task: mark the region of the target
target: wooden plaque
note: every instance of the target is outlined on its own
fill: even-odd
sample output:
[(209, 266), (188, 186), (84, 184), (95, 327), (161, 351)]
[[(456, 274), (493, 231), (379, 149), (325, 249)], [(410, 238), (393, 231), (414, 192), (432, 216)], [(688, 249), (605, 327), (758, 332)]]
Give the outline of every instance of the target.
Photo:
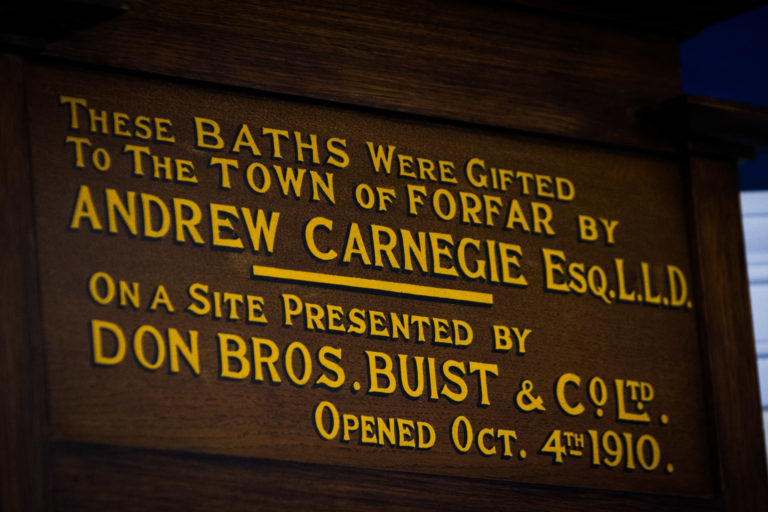
[(689, 240), (681, 169), (675, 157), (632, 153), (411, 117), (126, 76), (33, 65), (26, 80), (42, 308), (52, 437), (57, 440), (553, 485), (697, 497), (712, 497), (712, 472)]

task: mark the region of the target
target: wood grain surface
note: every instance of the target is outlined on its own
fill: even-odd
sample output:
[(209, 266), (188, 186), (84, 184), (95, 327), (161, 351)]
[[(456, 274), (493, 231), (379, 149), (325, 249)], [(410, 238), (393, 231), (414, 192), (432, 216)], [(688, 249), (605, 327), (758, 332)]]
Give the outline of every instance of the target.
[(122, 16), (48, 45), (42, 54), (79, 62), (245, 87), (255, 89), (539, 133), (638, 147), (673, 150), (674, 146), (637, 128), (634, 112), (680, 94), (676, 37), (603, 24), (598, 28), (586, 20), (570, 19), (499, 5), (428, 0), (375, 3), (354, 1), (310, 2), (203, 0), (194, 2), (137, 0)]
[(0, 419), (0, 494), (4, 510), (44, 510), (48, 503), (48, 433), (45, 380), (45, 357), (42, 346), (39, 311), (33, 211), (24, 107), (24, 61), (18, 56), (0, 54), (0, 98), (0, 180)]
[(64, 510), (93, 511), (112, 509), (130, 511), (159, 510), (202, 511), (223, 508), (234, 511), (273, 510), (370, 510), (402, 511), (425, 510), (472, 511), (496, 509), (521, 509), (533, 512), (617, 511), (642, 512), (649, 510), (675, 512), (722, 510), (710, 500), (653, 495), (542, 486), (524, 486), (485, 480), (442, 477), (329, 466), (211, 456), (191, 456), (187, 454), (98, 446), (58, 444), (55, 451), (54, 466), (58, 477), (54, 491), (56, 502)]
[[(693, 306), (644, 303), (639, 295), (672, 297), (666, 265), (672, 265), (691, 281), (681, 178), (675, 160), (417, 120), (100, 73), (84, 73), (42, 66), (29, 70), (32, 154), (41, 245), (40, 260), (49, 369), (52, 433), (56, 440), (120, 445), (540, 483), (695, 496), (712, 495), (699, 350)], [(519, 245), (524, 288), (428, 272), (406, 272), (389, 261), (376, 266), (356, 258), (341, 263), (345, 237), (355, 225), (366, 234), (372, 225), (428, 233), (450, 232), (455, 239), (488, 240)], [(300, 199), (278, 190), (276, 169), (268, 192), (253, 194), (239, 171), (224, 188), (211, 158), (234, 157), (242, 170), (252, 163), (297, 165), (287, 138), (280, 159), (268, 156), (269, 137), (257, 136), (265, 151), (260, 157), (229, 151), (234, 134), (244, 122), (260, 135), (262, 126), (318, 136), (344, 138), (350, 166), (312, 165), (321, 172), (334, 171), (334, 201), (309, 199), (309, 186)], [(357, 337), (312, 326), (299, 314), (288, 328), (286, 293), (323, 310), (328, 303), (349, 313), (353, 308), (464, 321), (475, 333), (470, 346), (457, 347), (371, 334)], [(119, 222), (109, 234), (103, 207), (105, 190), (151, 194), (170, 205), (173, 198), (183, 198), (201, 207), (200, 243), (132, 235)], [(312, 414), (325, 401), (341, 413), (428, 422), (434, 429), (438, 443), (423, 451), (364, 445), (357, 429), (342, 443), (339, 433), (324, 439)], [(625, 448), (617, 468), (590, 466), (589, 446), (612, 444), (589, 442), (572, 458), (556, 460), (541, 451), (550, 432), (576, 432), (585, 437), (588, 430), (658, 438), (660, 453), (653, 467), (643, 472)], [(273, 251), (224, 251), (212, 243), (214, 230), (207, 214), (208, 203), (247, 206), (281, 214)], [(168, 360), (153, 372), (137, 363), (131, 335), (144, 325), (199, 334), (200, 373), (170, 371)], [(69, 105), (61, 105), (60, 95), (82, 98), (93, 111), (156, 116), (172, 123), (173, 144), (144, 142), (90, 132), (86, 107), (79, 107), (79, 127), (72, 128)], [(484, 165), (565, 178), (573, 185), (573, 199), (558, 201), (528, 195), (517, 181), (508, 191), (472, 187), (462, 167), (473, 158), (482, 158)], [(373, 292), (249, 278), (251, 265), (307, 272), (340, 280), (349, 277), (440, 288), (437, 298), (393, 296)], [(456, 162), (455, 185), (373, 172), (368, 143), (395, 145), (405, 154)], [(267, 323), (254, 325), (243, 322), (190, 314), (192, 283), (204, 283), (212, 290), (262, 296)], [(291, 385), (286, 353), (295, 342), (313, 354), (328, 346), (336, 350), (347, 381), (333, 390), (307, 384)], [(562, 258), (602, 268), (605, 298), (586, 293), (556, 293), (545, 285), (544, 250), (562, 251)], [(279, 371), (258, 377), (255, 369), (234, 380), (222, 372), (220, 335), (271, 340), (255, 352), (280, 354)], [(438, 193), (491, 194), (499, 200), (501, 215), (493, 224), (441, 219), (429, 209), (430, 196)], [(406, 358), (411, 388), (414, 384), (413, 357), (433, 358), (437, 380), (409, 398), (400, 384), (388, 392), (374, 391), (371, 353), (380, 354), (375, 365)], [(194, 185), (135, 175), (125, 143), (147, 144), (147, 151), (192, 162), (197, 181)], [(514, 456), (501, 457), (501, 443), (488, 455), (452, 447), (452, 426), (458, 417), (467, 418), (476, 434), (484, 428), (516, 430)], [(91, 327), (96, 320), (118, 326), (128, 336), (126, 355), (118, 364), (98, 364)], [(98, 271), (141, 289), (140, 304), (118, 306), (117, 296), (98, 305), (88, 286)], [(502, 227), (510, 204), (550, 208), (552, 234)], [(651, 415), (636, 422), (619, 419), (618, 380), (650, 382), (654, 399), (626, 410)], [(531, 330), (526, 354), (493, 352), (492, 325)], [(618, 221), (614, 242), (586, 243), (577, 230), (581, 214)], [(90, 163), (78, 166), (70, 137), (81, 137), (112, 154), (112, 168), (101, 172)], [(221, 152), (196, 148), (193, 119), (197, 116), (218, 120), (225, 143)], [(353, 193), (360, 184), (391, 189), (397, 198), (386, 212), (361, 208)], [(584, 413), (566, 414), (556, 398), (556, 381), (567, 372), (577, 374), (582, 387), (569, 383), (569, 400), (585, 402)], [(443, 392), (446, 361), (462, 365), (468, 394), (450, 401)], [(316, 240), (322, 251), (336, 250), (338, 256), (324, 262), (308, 253), (305, 226), (318, 217), (330, 221)], [(83, 185), (88, 187), (102, 226), (72, 221)], [(493, 304), (451, 303), (440, 299), (446, 288), (493, 296)], [(529, 382), (544, 404), (539, 412), (526, 411), (516, 397)], [(586, 389), (593, 376), (606, 382), (607, 397), (599, 407), (588, 403)], [(466, 365), (491, 364), (497, 377), (489, 378), (485, 394)], [(162, 284), (176, 309), (151, 311), (152, 291)], [(408, 186), (424, 186), (425, 209), (409, 215)], [(634, 299), (618, 303), (617, 257), (626, 265), (621, 277)], [(313, 382), (324, 371), (319, 359), (309, 367)], [(245, 240), (242, 222), (233, 220), (234, 233)], [(113, 354), (113, 334), (107, 333), (105, 354)], [(484, 257), (478, 246), (468, 263)]]
[[(4, 57), (0, 63), (0, 156), (2, 160), (0, 255), (1, 490), (3, 510), (258, 510), (262, 509), (485, 510), (761, 510), (768, 501), (753, 353), (733, 162), (689, 155), (679, 147), (687, 129), (681, 123), (672, 134), (649, 133), (637, 121), (637, 111), (680, 95), (677, 36), (689, 27), (677, 6), (671, 27), (662, 13), (629, 24), (625, 15), (583, 15), (581, 7), (509, 2), (327, 2), (135, 0), (119, 17), (39, 46), (39, 58)], [(200, 276), (217, 275), (206, 284), (265, 295), (271, 318), (280, 319), (279, 293), (290, 292), (316, 303), (442, 315), (448, 306), (442, 301), (415, 307), (409, 300), (249, 279), (253, 258), (317, 271), (321, 264), (301, 261), (304, 246), (285, 246), (271, 259), (185, 246), (66, 229), (77, 185), (153, 192), (165, 200), (182, 195), (204, 204), (213, 200), (197, 188), (72, 168), (72, 144), (63, 143), (68, 132), (57, 94), (87, 94), (92, 106), (174, 118), (185, 142), (166, 147), (168, 156), (193, 159), (207, 189), (216, 185), (208, 154), (189, 143), (191, 114), (216, 117), (231, 136), (239, 121), (298, 129), (317, 126), (324, 136), (383, 137), (415, 153), (466, 159), (469, 146), (491, 162), (570, 177), (577, 183), (579, 204), (557, 204), (556, 218), (616, 213), (631, 235), (614, 248), (590, 248), (574, 241), (575, 225), (559, 226), (555, 239), (513, 233), (507, 241), (520, 241), (527, 256), (553, 241), (557, 248), (609, 265), (613, 254), (679, 265), (695, 290), (695, 311), (671, 311), (639, 305), (604, 310), (586, 297), (545, 293), (538, 282), (525, 295), (493, 291), (498, 304), (480, 314), (472, 307), (450, 305), (471, 323), (525, 321), (548, 347), (502, 363), (504, 390), (489, 408), (476, 407), (477, 390), (463, 403), (412, 401), (401, 395), (382, 397), (305, 388), (217, 379), (215, 333), (227, 330), (242, 336), (272, 336), (282, 347), (294, 339), (276, 322), (265, 329), (219, 320), (151, 317), (158, 327), (199, 327), (204, 365), (200, 376), (141, 370), (132, 359), (117, 367), (92, 366), (88, 320), (96, 316), (122, 324), (128, 334), (154, 314), (95, 305), (87, 296), (87, 279), (97, 267), (146, 287), (165, 282), (172, 297), (184, 296), (185, 286)], [(596, 468), (536, 464), (543, 434), (557, 428), (609, 428), (594, 417), (565, 421), (552, 402), (546, 414), (521, 414), (505, 393), (531, 375), (549, 385), (565, 366), (585, 377), (659, 376), (657, 401), (672, 418), (672, 425), (651, 427), (674, 458), (675, 478)], [(372, 457), (362, 445), (322, 441), (311, 428), (311, 407), (329, 395), (339, 408), (354, 412), (424, 417), (443, 428), (458, 412), (488, 422), (512, 417), (531, 454), (525, 467), (468, 454), (389, 452)], [(503, 360), (478, 344), (466, 351), (443, 347), (385, 346), (381, 340), (290, 330), (308, 345), (335, 344), (358, 354), (343, 364), (364, 375), (363, 346), (416, 355)], [(287, 200), (276, 195), (254, 198), (220, 189), (215, 197), (256, 208), (282, 208)], [(338, 210), (315, 204), (293, 204), (281, 221), (296, 232), (309, 214)], [(342, 219), (367, 224), (382, 220), (371, 212), (353, 212)], [(706, 148), (744, 150), (744, 141), (709, 141)], [(461, 235), (473, 230), (439, 222), (427, 228)], [(121, 141), (93, 136), (118, 158)], [(348, 170), (340, 182), (345, 193), (359, 171)], [(642, 435), (645, 429), (619, 425), (614, 428)], [(425, 276), (413, 275), (403, 281), (422, 283)]]
[(740, 221), (737, 174), (734, 162), (693, 155), (690, 160), (690, 183), (692, 227), (700, 279), (698, 288), (701, 322), (700, 338), (709, 360), (709, 380), (712, 390), (709, 401), (713, 416), (715, 440), (714, 451), (719, 465), (719, 498), (724, 502), (726, 510), (761, 510), (768, 502), (765, 448), (762, 442), (762, 424), (754, 342), (749, 302), (742, 229)]

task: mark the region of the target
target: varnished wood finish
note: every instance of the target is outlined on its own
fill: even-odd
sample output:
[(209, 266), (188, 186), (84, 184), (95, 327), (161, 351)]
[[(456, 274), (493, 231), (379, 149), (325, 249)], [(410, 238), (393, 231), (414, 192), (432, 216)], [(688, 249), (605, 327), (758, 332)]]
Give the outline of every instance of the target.
[(85, 32), (81, 32), (48, 45), (43, 54), (64, 59), (359, 105), (540, 133), (633, 146), (674, 149), (668, 142), (648, 135), (636, 126), (634, 115), (638, 108), (659, 103), (680, 93), (676, 37), (604, 26), (598, 30), (585, 20), (562, 18), (500, 5), (429, 0), (384, 2), (335, 1), (266, 1), (202, 0), (194, 2), (138, 0), (121, 16)]
[(711, 501), (651, 495), (538, 486), (522, 486), (490, 481), (364, 470), (352, 468), (209, 456), (200, 456), (88, 445), (60, 444), (55, 449), (55, 468), (58, 478), (53, 494), (61, 509), (83, 511), (122, 510), (128, 511), (169, 510), (202, 511), (224, 509), (233, 511), (274, 510), (380, 510), (384, 511), (441, 510), (449, 511), (522, 510), (529, 512), (616, 511), (629, 512), (658, 511), (678, 512), (715, 510)]
[(23, 62), (19, 57), (0, 54), (0, 130), (0, 439), (0, 496), (3, 510), (44, 510), (47, 505), (47, 422), (44, 379), (45, 367), (39, 328), (40, 321), (38, 311), (32, 200), (27, 141), (24, 117)]
[(693, 156), (690, 160), (690, 201), (695, 258), (698, 263), (698, 300), (700, 315), (700, 336), (708, 362), (711, 387), (710, 404), (713, 413), (715, 450), (719, 466), (719, 488), (725, 510), (751, 511), (762, 510), (768, 502), (765, 448), (762, 442), (762, 420), (759, 400), (755, 350), (752, 329), (739, 205), (736, 164), (732, 161)]
[(639, 122), (654, 131), (671, 140), (679, 140), (682, 145), (686, 145), (691, 153), (729, 159), (746, 158), (755, 158), (755, 148), (762, 148), (768, 146), (768, 108), (698, 96), (684, 95), (655, 106), (643, 109), (638, 114)]
[[(426, 0), (373, 3), (350, 1), (313, 2), (181, 0), (136, 0), (126, 13), (101, 25), (63, 37), (43, 47), (41, 55), (56, 62), (85, 64), (102, 71), (116, 70), (216, 84), (501, 128), (501, 133), (527, 132), (544, 141), (565, 138), (584, 142), (584, 148), (625, 147), (644, 157), (660, 151), (674, 156), (684, 134), (652, 135), (636, 122), (637, 110), (680, 95), (676, 27), (668, 31), (662, 23), (614, 24), (615, 17), (582, 16), (580, 10), (558, 8), (556, 15), (529, 2), (485, 3)], [(0, 444), (3, 510), (44, 510), (51, 504), (58, 510), (248, 510), (271, 509), (475, 510), (514, 509), (538, 511), (762, 510), (768, 500), (754, 362), (733, 162), (695, 157), (690, 164), (691, 254), (698, 281), (696, 306), (703, 351), (702, 371), (712, 383), (701, 393), (710, 395), (713, 466), (717, 472), (714, 500), (521, 484), (506, 482), (199, 454), (54, 441), (49, 455), (49, 420), (46, 408), (45, 363), (40, 337), (32, 211), (23, 110), (23, 62), (15, 57), (2, 59), (0, 113), (0, 155), (2, 159), (0, 273), (0, 323), (2, 426)]]
[[(550, 247), (610, 270), (615, 256), (627, 258), (627, 288), (642, 291), (639, 260), (654, 262), (654, 287), (661, 293), (665, 264), (675, 264), (691, 279), (681, 176), (675, 159), (521, 136), (346, 109), (120, 75), (42, 66), (29, 68), (28, 96), (39, 237), (46, 242), (38, 250), (49, 369), (52, 437), (61, 440), (287, 460), (556, 485), (699, 496), (712, 495), (701, 373), (696, 363), (680, 369), (678, 361), (700, 361), (695, 311), (682, 307), (654, 307), (643, 304), (607, 304), (593, 297), (558, 294), (544, 290), (540, 254)], [(363, 141), (393, 141), (404, 153), (449, 159), (459, 167), (454, 191), (474, 193), (459, 169), (471, 154), (493, 165), (544, 172), (573, 180), (574, 202), (551, 202), (555, 237), (545, 237), (495, 226), (469, 226), (441, 220), (426, 212), (410, 218), (403, 202), (385, 213), (357, 209), (352, 196), (357, 182), (375, 179)], [(344, 137), (351, 165), (334, 175), (335, 205), (283, 197), (276, 187), (256, 196), (238, 179), (222, 194), (216, 172), (207, 172), (210, 152), (190, 148), (195, 114), (219, 120), (224, 138), (247, 120), (256, 134), (262, 125)], [(275, 252), (226, 256), (209, 244), (212, 239), (206, 220), (199, 227), (205, 246), (175, 243), (169, 237), (149, 243), (119, 229), (113, 234), (66, 228), (80, 185), (87, 185), (98, 205), (105, 187), (156, 194), (158, 198), (183, 197), (205, 206), (209, 201), (263, 208), (281, 213)], [(341, 252), (347, 224), (399, 226), (412, 230), (449, 231), (455, 239), (473, 237), (511, 241), (521, 246), (521, 266), (530, 286), (522, 289), (463, 279), (445, 281), (416, 271), (405, 275), (389, 266), (369, 270), (359, 262), (317, 261), (304, 250), (303, 227), (317, 215), (333, 219), (333, 229), (317, 240)], [(176, 144), (152, 146), (152, 150), (193, 162), (198, 182), (194, 187), (134, 177), (127, 159), (118, 157), (126, 139), (91, 134), (89, 140), (116, 156), (109, 172), (72, 168), (72, 149), (60, 142), (65, 135), (87, 135), (87, 126), (68, 131), (68, 110), (57, 104), (61, 93), (83, 96), (95, 109), (156, 115), (172, 118)], [(427, 343), (406, 342), (400, 337), (383, 344), (380, 336), (354, 336), (303, 327), (303, 319), (290, 329), (284, 327), (281, 294), (293, 294), (315, 304), (333, 304), (348, 312), (354, 308), (462, 319), (475, 331), (473, 343), (460, 349)], [(271, 339), (282, 352), (294, 340), (314, 351), (323, 345), (340, 349), (347, 384), (336, 391), (291, 382), (280, 368), (281, 383), (270, 377), (228, 381), (218, 378), (217, 333)], [(398, 392), (379, 397), (366, 389), (371, 379), (364, 350), (433, 358), (438, 368), (447, 360), (491, 362), (499, 373), (489, 384), (489, 407), (479, 407), (475, 378), (468, 378), (469, 396), (451, 405), (444, 396), (431, 402), (421, 390), (410, 399)], [(201, 374), (146, 372), (132, 360), (133, 348), (118, 366), (94, 365), (88, 336), (90, 319), (114, 322), (128, 333), (144, 324), (198, 333)], [(657, 471), (621, 471), (591, 467), (588, 454), (555, 467), (550, 456), (532, 456), (555, 429), (579, 432), (608, 429), (655, 436), (664, 461)], [(648, 379), (657, 391), (647, 426), (615, 423), (616, 399), (608, 399), (602, 421), (589, 412), (571, 419), (558, 410), (552, 389), (559, 376), (572, 370), (585, 379)], [(323, 440), (314, 429), (311, 412), (325, 399), (340, 411), (386, 418), (394, 416), (429, 422), (436, 430), (436, 445), (418, 452)], [(493, 293), (492, 307), (441, 303), (285, 283), (247, 280), (249, 266), (253, 263), (297, 270)], [(188, 285), (204, 281), (214, 289), (263, 296), (266, 325), (247, 325), (242, 321), (218, 321), (188, 313)], [(525, 450), (525, 461), (458, 453), (450, 441), (451, 424), (460, 413), (477, 425), (516, 429), (515, 452)], [(120, 279), (137, 280), (145, 294), (136, 309), (97, 304), (85, 293), (90, 276), (98, 270)], [(584, 211), (621, 219), (621, 235), (615, 248), (579, 243), (576, 216)], [(522, 357), (492, 352), (491, 325), (517, 325), (532, 329), (535, 346)], [(547, 408), (540, 415), (517, 411), (513, 395), (523, 378), (536, 382)], [(176, 313), (149, 312), (147, 292), (162, 282), (176, 306)], [(379, 174), (374, 182), (405, 194), (404, 179)], [(527, 202), (516, 186), (502, 196)], [(673, 416), (669, 427), (658, 423), (662, 412)], [(361, 394), (348, 391), (353, 381), (363, 382)], [(315, 379), (322, 370), (315, 362), (309, 370)], [(674, 476), (665, 472), (666, 463), (674, 463)], [(241, 156), (241, 169), (254, 158)], [(292, 162), (284, 146), (285, 165)]]

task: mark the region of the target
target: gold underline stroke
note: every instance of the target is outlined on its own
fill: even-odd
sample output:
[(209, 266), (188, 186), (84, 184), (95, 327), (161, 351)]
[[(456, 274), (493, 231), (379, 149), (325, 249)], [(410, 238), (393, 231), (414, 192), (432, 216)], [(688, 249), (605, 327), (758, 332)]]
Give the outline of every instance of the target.
[(252, 265), (252, 277), (270, 278), (312, 285), (325, 285), (371, 291), (385, 292), (421, 298), (451, 300), (486, 305), (493, 305), (493, 295), (489, 293), (474, 292), (462, 290), (409, 284), (379, 280), (286, 269), (256, 265)]

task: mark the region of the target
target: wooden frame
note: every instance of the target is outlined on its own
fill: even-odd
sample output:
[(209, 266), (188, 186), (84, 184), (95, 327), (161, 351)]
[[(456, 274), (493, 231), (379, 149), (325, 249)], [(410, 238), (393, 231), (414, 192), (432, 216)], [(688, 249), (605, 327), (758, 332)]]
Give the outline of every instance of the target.
[[(210, 47), (177, 28), (178, 5), (146, 6), (84, 34), (48, 45), (43, 55), (58, 62), (70, 60), (104, 69), (118, 62), (123, 69), (391, 110), (581, 141), (597, 146), (616, 145), (640, 152), (679, 153), (690, 179), (690, 236), (696, 269), (700, 337), (707, 359), (703, 366), (708, 374), (714, 463), (718, 470), (712, 500), (517, 484), (315, 465), (76, 444), (48, 437), (45, 372), (37, 294), (36, 257), (23, 104), (25, 57), (3, 56), (4, 74), (0, 148), (3, 164), (2, 287), (3, 418), (2, 443), (2, 496), (5, 510), (63, 508), (102, 510), (107, 507), (135, 510), (166, 507), (209, 508), (224, 504), (245, 510), (294, 506), (333, 509), (363, 506), (391, 509), (437, 508), (471, 510), (518, 504), (528, 510), (758, 510), (768, 499), (765, 454), (762, 445), (754, 350), (750, 323), (734, 160), (678, 151), (679, 138), (661, 137), (645, 131), (626, 111), (661, 102), (678, 94), (675, 39), (666, 35), (629, 33), (602, 26), (596, 43), (588, 43), (596, 27), (584, 21), (489, 6), (442, 5), (429, 23), (451, 28), (461, 56), (429, 27), (422, 30), (410, 20), (411, 13), (438, 7), (426, 1), (418, 7), (393, 6), (373, 11), (354, 5), (299, 6), (289, 14), (270, 4), (240, 12), (234, 5), (226, 34), (214, 24), (192, 18), (188, 21), (223, 36)], [(511, 25), (521, 30), (528, 23), (554, 24), (553, 36), (542, 36), (550, 68), (534, 68), (532, 82), (510, 90), (504, 87), (540, 57), (540, 49), (529, 39), (510, 41), (505, 34)], [(597, 54), (602, 46), (615, 46), (598, 81), (574, 68), (564, 42), (587, 44)], [(552, 71), (570, 75), (574, 90), (555, 88), (531, 103), (527, 94)], [(279, 28), (293, 30), (294, 50), (284, 49), (275, 39), (249, 39), (255, 23), (265, 35)], [(168, 30), (166, 51), (146, 54), (149, 36), (161, 24)], [(637, 82), (636, 65), (628, 69), (621, 62), (643, 55), (656, 69)], [(249, 67), (225, 48), (242, 45), (262, 67)], [(492, 54), (499, 45), (514, 53), (514, 66), (493, 60)], [(334, 19), (343, 11), (337, 29), (314, 29), (316, 21)], [(317, 76), (309, 81), (289, 81), (300, 68)], [(394, 48), (406, 55), (377, 55), (374, 48)], [(490, 19), (504, 18), (505, 30), (492, 29)], [(371, 42), (363, 35), (373, 27), (382, 28)], [(342, 52), (326, 42), (340, 37)], [(407, 49), (400, 45), (405, 33), (412, 37)], [(610, 92), (622, 88), (631, 91), (619, 98)], [(334, 74), (331, 80), (319, 77), (322, 70)], [(382, 73), (381, 58), (390, 63)], [(152, 17), (158, 24), (142, 24)]]

